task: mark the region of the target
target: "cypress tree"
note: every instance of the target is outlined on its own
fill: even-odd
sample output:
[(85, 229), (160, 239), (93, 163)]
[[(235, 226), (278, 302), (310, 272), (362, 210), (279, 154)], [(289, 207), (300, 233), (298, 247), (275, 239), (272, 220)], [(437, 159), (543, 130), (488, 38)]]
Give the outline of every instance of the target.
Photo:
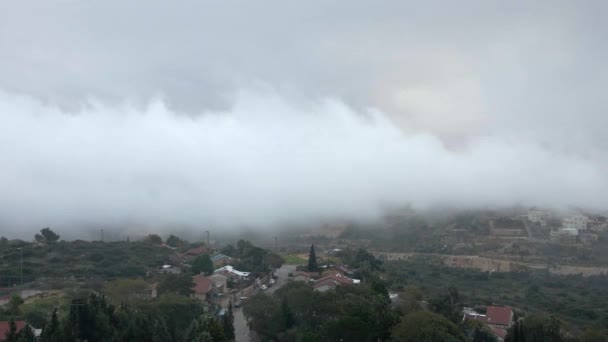
[(12, 316), (9, 322), (9, 330), (6, 334), (5, 342), (16, 342), (17, 340), (17, 331), (16, 324), (13, 317), (12, 319)]
[(223, 329), (225, 338), (229, 340), (233, 340), (235, 338), (234, 325), (234, 319), (232, 306), (232, 302), (230, 302), (226, 313), (223, 318)]
[(314, 244), (311, 246), (309, 254), (308, 267), (309, 272), (316, 272), (318, 269), (318, 267), (316, 259), (315, 249), (314, 248)]

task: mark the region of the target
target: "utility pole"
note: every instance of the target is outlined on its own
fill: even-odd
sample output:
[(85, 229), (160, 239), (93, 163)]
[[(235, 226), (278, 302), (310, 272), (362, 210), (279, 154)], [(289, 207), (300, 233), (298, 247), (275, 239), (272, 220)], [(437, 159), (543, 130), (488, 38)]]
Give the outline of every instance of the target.
[(20, 252), (20, 271), (21, 285), (23, 285), (23, 263), (22, 252), (22, 248), (19, 248)]
[(210, 233), (207, 229), (205, 232), (206, 232), (207, 236), (206, 243), (208, 248), (210, 245)]

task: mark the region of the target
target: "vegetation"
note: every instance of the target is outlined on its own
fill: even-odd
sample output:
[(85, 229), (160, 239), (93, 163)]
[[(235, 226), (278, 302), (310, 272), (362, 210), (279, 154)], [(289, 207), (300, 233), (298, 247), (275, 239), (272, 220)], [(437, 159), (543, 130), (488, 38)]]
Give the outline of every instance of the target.
[(201, 274), (208, 275), (213, 273), (214, 269), (213, 263), (210, 258), (208, 254), (202, 254), (193, 260), (191, 270), (193, 274)]
[(442, 316), (431, 312), (424, 311), (420, 311), (409, 314), (401, 319), (400, 323), (396, 325), (393, 331), (393, 338), (399, 341), (404, 342), (432, 341), (455, 342), (464, 342), (465, 338), (458, 326), (449, 320)]
[[(209, 316), (202, 315), (202, 308), (196, 308), (196, 303), (185, 297), (169, 297), (136, 308), (125, 305), (116, 306), (112, 304), (102, 295), (91, 293), (85, 298), (75, 299), (71, 302), (69, 312), (66, 316), (60, 317), (57, 311), (53, 311), (51, 318), (48, 323), (43, 329), (40, 341), (45, 342), (76, 341), (150, 341), (154, 342), (203, 341), (228, 341), (224, 334), (224, 328), (219, 320)], [(166, 306), (167, 299), (172, 303)]]
[(166, 294), (174, 294), (188, 296), (194, 293), (193, 288), (195, 285), (192, 280), (191, 275), (187, 274), (163, 274), (159, 282), (157, 287), (157, 291), (159, 295)]
[(388, 296), (377, 292), (370, 286), (343, 286), (324, 293), (314, 292), (309, 285), (301, 282), (292, 282), (277, 291), (271, 296), (261, 293), (252, 297), (244, 306), (244, 313), (249, 318), (252, 328), (261, 335), (264, 340), (271, 340), (332, 341), (374, 341), (387, 339), (390, 334), (391, 328), (397, 320), (396, 314), (391, 310)]
[(127, 242), (123, 241), (105, 242), (90, 242), (79, 240), (68, 242), (64, 241), (38, 246), (30, 244), (17, 245), (10, 243), (4, 248), (0, 257), (0, 287), (10, 287), (21, 282), (21, 254), (23, 258), (23, 282), (30, 282), (40, 278), (59, 278), (64, 279), (72, 277), (79, 279), (89, 279), (96, 276), (111, 280), (120, 277), (143, 277), (148, 269), (155, 269), (170, 261), (170, 255), (175, 252), (164, 247), (143, 242)]
[(40, 234), (36, 234), (35, 236), (35, 240), (40, 243), (46, 243), (48, 244), (57, 242), (59, 240), (60, 236), (47, 227), (40, 230)]
[(428, 300), (430, 308), (447, 317), (452, 316), (450, 308), (454, 302), (458, 311), (463, 306), (469, 306), (499, 304), (511, 306), (525, 312), (553, 315), (562, 322), (562, 327), (570, 331), (576, 326), (598, 330), (603, 334), (607, 334), (606, 325), (608, 321), (608, 276), (603, 275), (587, 277), (577, 276), (558, 276), (543, 272), (523, 272), (495, 273), (481, 272), (476, 270), (451, 268), (443, 265), (440, 260), (430, 257), (419, 257), (404, 261), (385, 262), (386, 276), (390, 288), (404, 296), (413, 287), (419, 289)]
[(310, 272), (314, 272), (318, 271), (318, 267), (316, 257), (314, 246), (315, 245), (311, 245), (309, 253), (308, 264), (308, 271)]

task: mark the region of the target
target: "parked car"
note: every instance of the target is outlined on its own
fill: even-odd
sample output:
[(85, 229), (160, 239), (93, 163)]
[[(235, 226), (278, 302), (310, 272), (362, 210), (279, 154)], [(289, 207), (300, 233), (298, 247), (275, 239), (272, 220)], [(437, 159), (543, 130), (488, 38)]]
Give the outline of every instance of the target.
[(240, 308), (241, 307), (243, 303), (239, 300), (235, 302), (233, 306), (236, 308)]
[(274, 284), (276, 283), (275, 279), (270, 279), (269, 284), (273, 285)]
[(267, 290), (268, 288), (268, 286), (266, 285), (262, 285), (261, 288), (261, 290)]

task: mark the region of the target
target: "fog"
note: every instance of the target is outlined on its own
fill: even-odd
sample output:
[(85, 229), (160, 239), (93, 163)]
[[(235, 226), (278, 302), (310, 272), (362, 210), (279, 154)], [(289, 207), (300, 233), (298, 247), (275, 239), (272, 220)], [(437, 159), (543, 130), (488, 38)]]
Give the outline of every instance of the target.
[(125, 229), (166, 231), (176, 227), (270, 227), (289, 223), (375, 219), (387, 208), (408, 204), (420, 209), (438, 205), (464, 208), (532, 205), (603, 210), (608, 206), (607, 102), (603, 93), (608, 78), (607, 25), (602, 19), (605, 3), (537, 2), (533, 4), (474, 1), (462, 3), (399, 1), (374, 4), (356, 1), (310, 2), (304, 4), (232, 2), (184, 2), (179, 5), (151, 1), (137, 6), (116, 1), (48, 3), (19, 2), (0, 5), (0, 232), (33, 232), (47, 225), (69, 232), (88, 227), (121, 227)]

